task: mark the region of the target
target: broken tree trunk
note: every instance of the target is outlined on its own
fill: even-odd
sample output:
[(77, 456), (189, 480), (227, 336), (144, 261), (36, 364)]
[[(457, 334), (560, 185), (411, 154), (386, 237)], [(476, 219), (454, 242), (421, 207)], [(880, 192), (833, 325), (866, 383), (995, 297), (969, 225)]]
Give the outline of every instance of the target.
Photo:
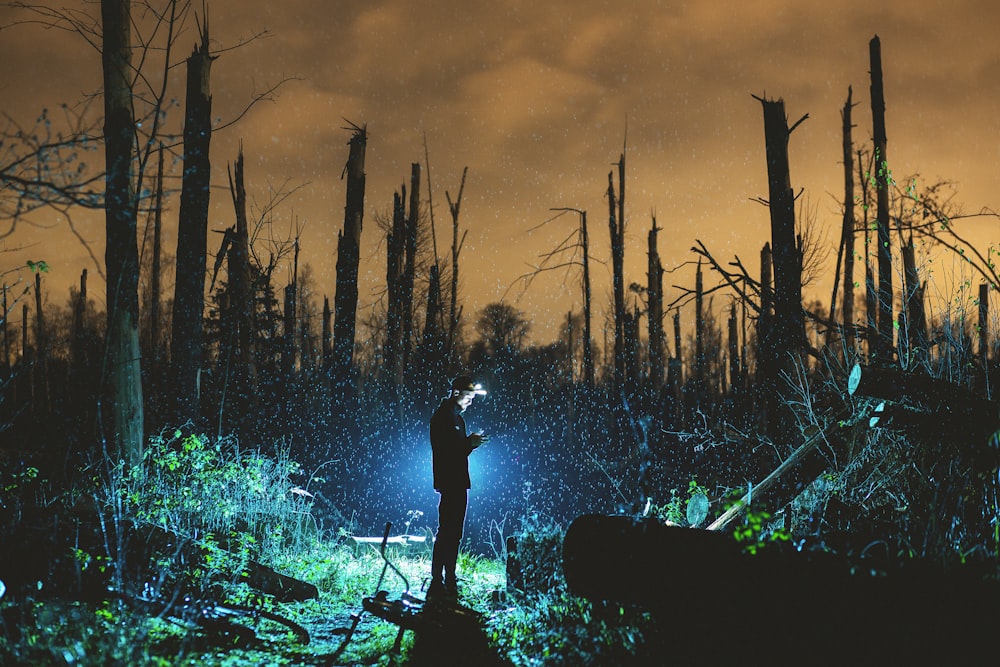
[(647, 274), (648, 320), (647, 324), (648, 330), (650, 388), (651, 392), (658, 393), (662, 385), (664, 376), (664, 342), (663, 319), (663, 288), (662, 279), (664, 271), (659, 257), (657, 245), (657, 234), (659, 230), (656, 223), (656, 217), (652, 216), (652, 225), (647, 237), (647, 251), (648, 257)]
[(853, 396), (866, 396), (902, 404), (917, 411), (936, 415), (938, 426), (942, 432), (968, 435), (976, 445), (985, 445), (987, 439), (1000, 428), (1000, 402), (988, 399), (971, 390), (943, 379), (924, 374), (874, 366), (863, 366), (856, 364), (853, 368), (848, 381), (848, 393)]
[(887, 140), (885, 118), (885, 106), (880, 41), (877, 35), (869, 43), (871, 85), (870, 85), (873, 126), (874, 157), (876, 197), (878, 278), (878, 336), (875, 352), (876, 363), (888, 364), (892, 358), (894, 325), (893, 313), (892, 260), (889, 224), (889, 192), (891, 176), (886, 153)]
[(174, 392), (179, 414), (185, 419), (198, 418), (200, 375), (203, 366), (202, 351), (209, 207), (211, 174), (210, 147), (212, 132), (212, 98), (210, 94), (210, 75), (213, 58), (209, 51), (207, 24), (201, 40), (187, 60), (186, 99), (184, 130), (184, 164), (178, 221), (173, 314), (171, 322), (170, 356), (174, 379)]
[(842, 434), (843, 428), (839, 419), (831, 419), (831, 425), (825, 431), (815, 428), (807, 432), (805, 442), (800, 446), (777, 467), (761, 481), (751, 486), (741, 499), (716, 519), (708, 526), (708, 530), (722, 530), (736, 518), (744, 514), (749, 506), (753, 505), (762, 507), (779, 508), (789, 503), (827, 467), (827, 462), (815, 451), (820, 443), (840, 444), (844, 439)]
[(367, 139), (366, 126), (352, 126), (353, 133), (349, 142), (349, 156), (344, 172), (346, 179), (346, 201), (343, 228), (338, 234), (332, 351), (332, 373), (335, 388), (333, 397), (335, 413), (343, 407), (339, 404), (348, 388), (353, 361), (356, 327), (356, 316), (358, 297), (358, 274), (360, 258), (360, 246), (364, 212), (365, 182), (365, 159)]

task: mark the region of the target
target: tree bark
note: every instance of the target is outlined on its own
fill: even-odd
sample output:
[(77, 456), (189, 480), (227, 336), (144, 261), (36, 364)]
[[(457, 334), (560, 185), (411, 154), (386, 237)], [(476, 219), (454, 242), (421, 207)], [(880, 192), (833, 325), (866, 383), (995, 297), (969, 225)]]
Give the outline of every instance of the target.
[(201, 34), (201, 42), (187, 59), (186, 100), (184, 134), (184, 166), (178, 224), (174, 301), (171, 328), (171, 363), (174, 373), (177, 405), (182, 416), (198, 418), (200, 376), (202, 361), (203, 317), (204, 313), (208, 220), (211, 172), (210, 154), (212, 98), (210, 94), (210, 79), (212, 59), (209, 53), (207, 22)]
[(651, 389), (654, 393), (658, 393), (662, 385), (664, 377), (664, 341), (663, 318), (663, 291), (662, 278), (664, 273), (657, 246), (657, 234), (659, 230), (656, 224), (656, 219), (653, 215), (652, 226), (647, 236), (648, 254), (647, 279), (648, 317), (648, 331), (650, 362), (649, 361)]
[(154, 223), (153, 236), (152, 263), (150, 278), (150, 287), (149, 306), (150, 310), (149, 329), (149, 352), (152, 363), (158, 364), (161, 359), (161, 255), (163, 192), (163, 177), (164, 149), (161, 142), (158, 154), (158, 165), (155, 208), (153, 212)]
[(246, 194), (244, 170), (244, 157), (241, 146), (230, 183), (236, 219), (235, 232), (228, 255), (229, 294), (229, 305), (232, 315), (230, 322), (234, 329), (227, 333), (236, 344), (236, 358), (238, 362), (234, 375), (240, 397), (249, 404), (257, 397), (256, 384), (257, 376), (256, 339), (254, 309), (254, 290), (250, 264), (249, 227), (246, 206)]
[(795, 230), (794, 194), (790, 183), (788, 149), (790, 134), (808, 115), (789, 128), (782, 99), (770, 100), (759, 98), (763, 108), (768, 179), (768, 196), (771, 227), (771, 246), (774, 288), (774, 317), (763, 345), (763, 356), (758, 360), (764, 371), (764, 386), (767, 396), (767, 432), (773, 441), (788, 441), (794, 437), (794, 418), (781, 400), (782, 371), (790, 371), (795, 358), (805, 346), (806, 337), (801, 299), (801, 253)]
[(460, 187), (456, 198), (454, 202), (446, 190), (446, 197), (452, 219), (451, 280), (449, 323), (447, 341), (448, 355), (453, 358), (457, 357), (456, 352), (458, 331), (460, 318), (460, 310), (458, 306), (459, 276), (459, 259), (461, 247), (464, 241), (464, 234), (459, 240), (459, 214), (468, 168), (464, 167)]
[[(613, 172), (609, 172), (607, 193), (609, 202), (609, 228), (612, 258), (613, 280), (614, 334), (614, 383), (616, 391), (620, 389), (624, 381), (625, 369), (624, 321), (625, 317), (624, 286), (624, 221), (619, 218), (620, 208), (617, 203), (614, 187), (614, 181)], [(624, 161), (624, 156), (622, 156), (620, 166)], [(624, 187), (620, 182), (620, 188)]]
[(593, 351), (592, 324), (592, 299), (589, 262), (589, 238), (587, 224), (587, 211), (581, 211), (581, 240), (583, 259), (583, 307), (584, 311), (583, 354), (583, 378), (585, 387), (589, 390), (593, 389), (595, 382)]
[(142, 460), (144, 433), (143, 395), (138, 324), (138, 288), (137, 209), (133, 173), (135, 147), (131, 81), (133, 74), (130, 24), (130, 0), (102, 0), (102, 59), (104, 88), (106, 185), (105, 202), (106, 215), (107, 331), (107, 373), (110, 407), (108, 424), (112, 445), (120, 457), (137, 466)]
[(358, 296), (358, 270), (360, 258), (360, 245), (363, 221), (365, 188), (365, 160), (367, 132), (365, 127), (355, 127), (349, 143), (350, 147), (346, 169), (347, 185), (345, 213), (343, 229), (338, 235), (338, 254), (336, 268), (336, 291), (334, 305), (333, 356), (334, 375), (341, 392), (335, 392), (333, 401), (339, 401), (349, 379), (353, 361), (356, 327), (356, 316)]
[(886, 149), (887, 145), (885, 118), (885, 105), (880, 45), (880, 41), (877, 35), (869, 43), (871, 75), (871, 105), (873, 122), (874, 161), (875, 173), (878, 258), (878, 341), (876, 347), (876, 362), (882, 364), (890, 364), (893, 348), (893, 312), (892, 259), (889, 224), (889, 190), (891, 183), (891, 173), (888, 166)]
[(905, 344), (900, 346), (905, 350), (906, 367), (911, 367), (926, 360), (928, 352), (927, 327), (924, 305), (924, 291), (920, 281), (916, 265), (915, 250), (911, 234), (907, 243), (902, 248), (902, 256), (904, 268), (904, 278), (905, 300), (904, 306), (905, 324), (904, 330)]
[(843, 266), (843, 302), (842, 315), (845, 353), (850, 354), (854, 348), (854, 196), (852, 121), (852, 88), (849, 87), (847, 99), (841, 113), (843, 145), (842, 155), (844, 167), (845, 191), (843, 202), (843, 211), (842, 226), (832, 298), (830, 315), (831, 325), (827, 338), (828, 346), (832, 341), (831, 337), (835, 328), (833, 324), (836, 320), (837, 288), (841, 266)]

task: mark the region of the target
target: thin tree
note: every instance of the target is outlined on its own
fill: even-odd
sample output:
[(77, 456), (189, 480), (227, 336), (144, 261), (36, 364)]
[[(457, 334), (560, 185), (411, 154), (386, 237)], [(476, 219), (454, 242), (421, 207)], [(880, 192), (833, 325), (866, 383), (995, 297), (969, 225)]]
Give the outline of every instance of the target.
[(452, 220), (451, 274), (450, 306), (447, 339), (448, 353), (454, 360), (461, 314), (458, 304), (459, 280), (459, 259), (461, 250), (467, 234), (467, 230), (459, 237), (459, 215), (468, 169), (467, 165), (463, 170), (459, 191), (454, 201), (447, 190), (445, 194)]
[(663, 311), (663, 278), (664, 270), (658, 253), (657, 242), (657, 234), (659, 230), (655, 215), (653, 215), (651, 228), (647, 236), (647, 253), (648, 335), (651, 390), (659, 393), (664, 377), (664, 346)]
[(852, 134), (852, 89), (849, 85), (846, 102), (841, 112), (842, 124), (842, 156), (844, 168), (844, 185), (843, 212), (840, 242), (838, 246), (837, 262), (831, 299), (830, 316), (831, 325), (828, 329), (827, 344), (831, 343), (833, 333), (835, 329), (838, 286), (843, 266), (843, 312), (842, 317), (845, 348), (849, 355), (854, 347), (854, 216), (854, 154)]
[(888, 164), (886, 148), (887, 144), (885, 113), (885, 103), (880, 41), (877, 35), (869, 42), (871, 107), (872, 111), (876, 199), (878, 273), (878, 336), (876, 348), (876, 363), (884, 365), (891, 360), (893, 345), (894, 322), (890, 228), (889, 196), (892, 177)]
[[(621, 387), (624, 381), (625, 365), (624, 323), (625, 319), (624, 282), (624, 222), (620, 215), (622, 209), (617, 203), (614, 185), (614, 171), (608, 173), (609, 230), (612, 261), (613, 287), (613, 309), (614, 343), (613, 354), (614, 384), (616, 393)], [(624, 154), (619, 163), (619, 173), (623, 174)], [(624, 189), (621, 182), (620, 189)]]

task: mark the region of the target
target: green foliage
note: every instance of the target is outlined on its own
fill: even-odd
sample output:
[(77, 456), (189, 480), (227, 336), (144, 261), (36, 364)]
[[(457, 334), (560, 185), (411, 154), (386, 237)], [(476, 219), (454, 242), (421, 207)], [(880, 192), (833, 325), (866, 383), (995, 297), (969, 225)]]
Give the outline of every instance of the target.
[[(792, 536), (791, 532), (783, 527), (770, 524), (771, 514), (765, 510), (748, 507), (744, 515), (744, 522), (736, 527), (733, 532), (734, 539), (743, 546), (743, 550), (749, 554), (756, 554), (770, 543), (789, 542)], [(737, 503), (742, 503), (742, 500), (736, 500)]]
[(677, 488), (670, 489), (671, 496), (668, 502), (662, 505), (651, 505), (650, 512), (653, 517), (671, 524), (682, 525), (687, 525), (687, 506), (696, 495), (708, 495), (707, 488), (699, 483), (695, 475), (689, 481), (686, 495), (681, 495)]
[(241, 451), (236, 441), (224, 440), (213, 443), (204, 435), (186, 434), (178, 429), (168, 436), (154, 436), (145, 450), (142, 465), (130, 467), (123, 463), (114, 470), (108, 502), (119, 504), (126, 516), (200, 541), (206, 545), (221, 543), (240, 557), (274, 561), (290, 547), (317, 539), (316, 525), (311, 513), (311, 496), (292, 481), (292, 476), (299, 472), (299, 464), (289, 459), (287, 450), (279, 450), (276, 457), (264, 456), (260, 450)]

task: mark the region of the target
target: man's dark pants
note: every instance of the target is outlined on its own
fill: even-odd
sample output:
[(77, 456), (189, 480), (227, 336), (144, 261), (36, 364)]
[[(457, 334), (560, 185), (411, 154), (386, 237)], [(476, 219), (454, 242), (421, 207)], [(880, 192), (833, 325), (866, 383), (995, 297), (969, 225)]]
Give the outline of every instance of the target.
[(463, 534), (468, 498), (468, 489), (443, 489), (439, 491), (440, 497), (438, 508), (439, 522), (434, 544), (432, 560), (432, 582), (445, 583), (448, 588), (456, 587), (456, 567), (460, 544)]

